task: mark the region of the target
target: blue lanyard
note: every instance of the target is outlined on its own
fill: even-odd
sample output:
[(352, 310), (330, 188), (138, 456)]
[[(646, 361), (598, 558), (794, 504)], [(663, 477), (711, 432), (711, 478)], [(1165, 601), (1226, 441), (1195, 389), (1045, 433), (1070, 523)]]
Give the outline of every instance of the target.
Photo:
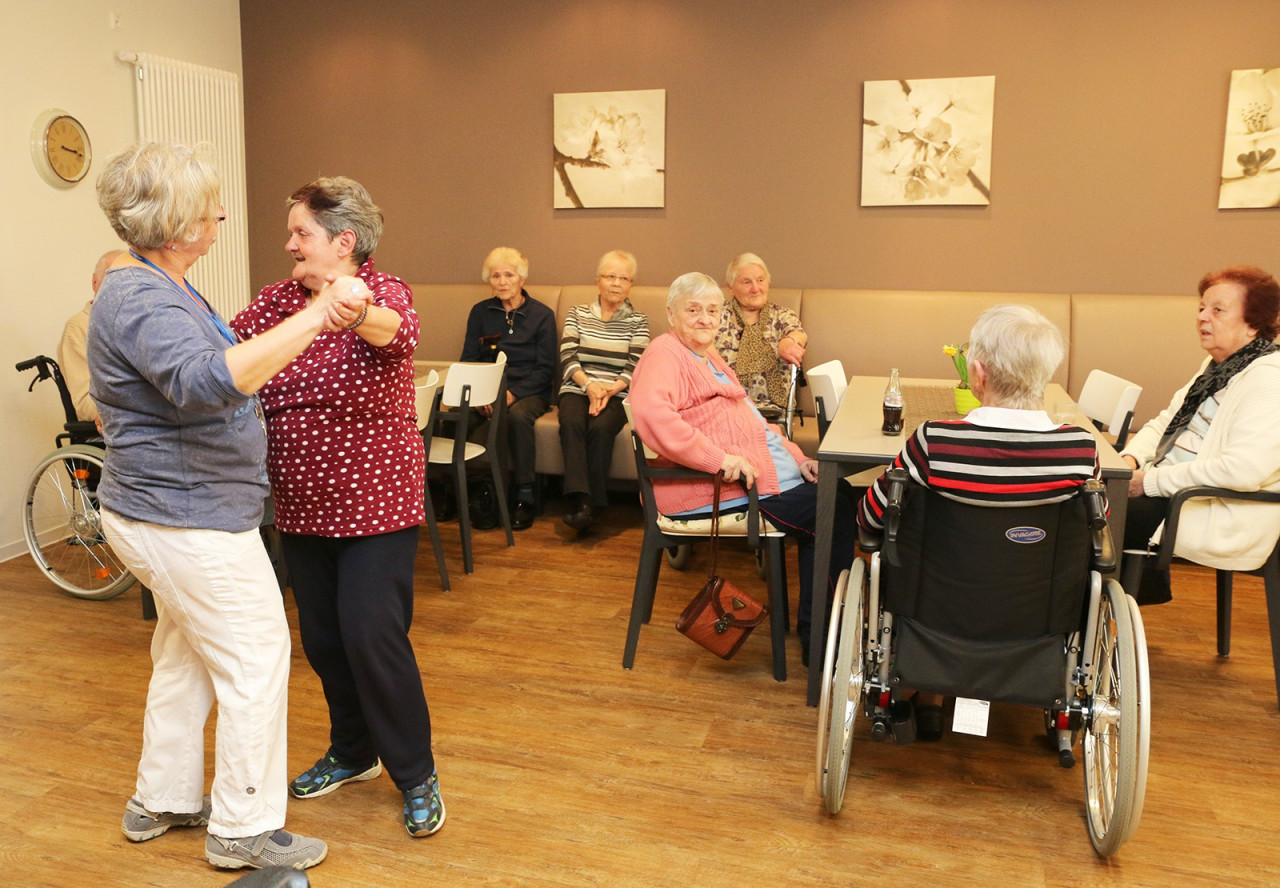
[[(222, 336), (233, 345), (239, 343), (236, 335), (216, 313), (203, 297), (184, 279), (186, 293), (200, 306), (215, 325)], [(180, 292), (184, 291), (171, 277), (154, 263), (130, 249), (130, 255), (159, 273), (167, 279)]]

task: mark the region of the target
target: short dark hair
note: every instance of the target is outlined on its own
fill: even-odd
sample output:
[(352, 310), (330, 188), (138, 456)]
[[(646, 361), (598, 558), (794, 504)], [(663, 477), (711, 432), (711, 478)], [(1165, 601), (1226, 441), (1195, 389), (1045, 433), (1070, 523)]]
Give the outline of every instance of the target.
[(1248, 326), (1258, 331), (1258, 336), (1273, 341), (1277, 335), (1280, 312), (1280, 283), (1270, 274), (1255, 266), (1235, 266), (1205, 275), (1199, 283), (1198, 291), (1201, 296), (1210, 287), (1223, 282), (1237, 283), (1245, 288), (1244, 321)]

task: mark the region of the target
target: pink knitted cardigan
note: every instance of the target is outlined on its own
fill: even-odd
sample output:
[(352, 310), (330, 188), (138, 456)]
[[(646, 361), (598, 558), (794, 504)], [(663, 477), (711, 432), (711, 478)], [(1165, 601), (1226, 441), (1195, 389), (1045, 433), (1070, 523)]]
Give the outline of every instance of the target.
[[(634, 422), (641, 439), (653, 450), (672, 462), (711, 473), (718, 471), (727, 453), (744, 457), (758, 470), (758, 489), (761, 496), (779, 493), (777, 473), (768, 449), (765, 427), (753, 411), (737, 378), (714, 349), (708, 351), (709, 362), (731, 380), (731, 384), (719, 383), (710, 369), (670, 332), (654, 339), (644, 351), (632, 376), (630, 400)], [(660, 513), (676, 514), (706, 507), (714, 498), (712, 481), (655, 481), (655, 500)], [(808, 459), (796, 445), (784, 438), (785, 446), (799, 465)], [(722, 488), (722, 501), (743, 495), (738, 484)]]

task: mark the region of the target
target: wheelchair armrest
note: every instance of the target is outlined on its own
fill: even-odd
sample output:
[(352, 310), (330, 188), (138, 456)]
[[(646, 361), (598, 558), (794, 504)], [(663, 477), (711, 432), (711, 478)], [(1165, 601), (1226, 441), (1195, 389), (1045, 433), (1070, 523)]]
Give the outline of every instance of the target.
[(77, 421), (64, 423), (64, 428), (71, 436), (73, 443), (83, 443), (88, 440), (100, 436), (95, 422), (91, 421), (75, 420)]
[(1199, 486), (1182, 489), (1176, 492), (1170, 499), (1156, 566), (1162, 569), (1168, 568), (1172, 560), (1176, 541), (1181, 509), (1188, 500), (1199, 498), (1217, 498), (1230, 500), (1263, 502), (1280, 504), (1280, 492), (1258, 490), (1254, 491), (1243, 491), (1220, 487)]
[(884, 537), (883, 551), (888, 562), (895, 567), (901, 567), (901, 559), (897, 545), (901, 521), (902, 501), (909, 478), (908, 472), (902, 467), (892, 467), (884, 473), (888, 484), (888, 500), (883, 517)]

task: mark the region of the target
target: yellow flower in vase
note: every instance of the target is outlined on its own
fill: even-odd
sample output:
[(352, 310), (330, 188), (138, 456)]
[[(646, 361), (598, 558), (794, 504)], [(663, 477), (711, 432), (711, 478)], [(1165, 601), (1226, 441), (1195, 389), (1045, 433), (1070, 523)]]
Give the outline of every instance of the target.
[(956, 370), (959, 380), (954, 392), (956, 413), (962, 416), (981, 404), (969, 388), (968, 370), (966, 357), (967, 343), (959, 345), (944, 345), (943, 352), (951, 358)]

